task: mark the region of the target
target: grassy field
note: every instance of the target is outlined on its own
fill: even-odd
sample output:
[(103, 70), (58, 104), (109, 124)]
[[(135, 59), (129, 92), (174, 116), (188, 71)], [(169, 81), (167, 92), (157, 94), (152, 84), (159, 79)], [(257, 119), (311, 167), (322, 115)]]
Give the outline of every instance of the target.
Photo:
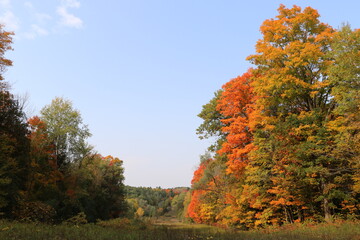
[(240, 231), (236, 232), (202, 225), (178, 224), (165, 224), (157, 223), (151, 226), (139, 225), (134, 225), (134, 222), (124, 221), (121, 220), (108, 223), (104, 222), (99, 224), (87, 224), (78, 226), (60, 225), (29, 224), (4, 221), (0, 221), (0, 239), (3, 240), (31, 240), (49, 239), (56, 240), (82, 240), (86, 239), (93, 240), (101, 239), (108, 240), (216, 240), (233, 240), (237, 239), (242, 240), (271, 240), (280, 239), (303, 240), (317, 239), (326, 240), (360, 240), (360, 223), (351, 222), (347, 222), (335, 224), (321, 224), (312, 226), (308, 225), (287, 226), (279, 229), (272, 229), (252, 231)]

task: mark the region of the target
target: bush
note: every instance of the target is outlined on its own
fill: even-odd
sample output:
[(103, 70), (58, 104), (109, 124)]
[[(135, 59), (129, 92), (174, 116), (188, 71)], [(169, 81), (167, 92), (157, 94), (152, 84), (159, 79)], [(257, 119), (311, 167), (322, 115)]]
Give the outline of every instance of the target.
[(42, 202), (36, 201), (34, 202), (23, 202), (19, 204), (18, 208), (13, 211), (13, 216), (18, 220), (24, 222), (38, 222), (49, 223), (53, 223), (54, 217), (56, 216), (56, 212), (54, 208), (51, 206)]
[(83, 212), (81, 212), (76, 215), (68, 219), (63, 222), (65, 224), (74, 225), (78, 225), (87, 224), (88, 222), (86, 216), (87, 215)]

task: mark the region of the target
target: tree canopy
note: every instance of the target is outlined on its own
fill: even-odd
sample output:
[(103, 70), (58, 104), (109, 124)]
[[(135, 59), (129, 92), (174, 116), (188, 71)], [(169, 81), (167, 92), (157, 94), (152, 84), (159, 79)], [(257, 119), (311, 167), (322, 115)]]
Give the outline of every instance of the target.
[[(215, 122), (220, 130), (217, 134), (223, 138), (213, 158), (201, 163), (194, 175), (191, 199), (187, 214), (193, 221), (243, 228), (250, 228), (304, 221), (308, 219), (319, 221), (331, 221), (334, 217), (351, 218), (360, 214), (359, 192), (359, 108), (359, 73), (360, 65), (359, 30), (352, 30), (348, 24), (337, 30), (319, 20), (319, 13), (309, 6), (303, 9), (297, 6), (290, 8), (280, 5), (277, 17), (264, 21), (260, 29), (262, 37), (256, 44), (256, 53), (247, 58), (255, 67), (239, 77), (232, 79), (223, 86), (217, 99), (212, 99), (206, 106), (216, 110), (218, 114), (198, 115), (204, 119), (203, 127)], [(212, 178), (206, 177), (215, 164), (219, 166), (225, 162), (227, 168)], [(214, 197), (214, 192), (220, 192), (226, 197)]]

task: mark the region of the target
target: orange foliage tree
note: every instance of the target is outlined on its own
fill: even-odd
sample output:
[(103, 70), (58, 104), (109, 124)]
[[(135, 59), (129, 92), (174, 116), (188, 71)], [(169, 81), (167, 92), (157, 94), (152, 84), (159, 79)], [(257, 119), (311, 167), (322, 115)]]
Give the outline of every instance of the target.
[[(187, 217), (192, 218), (195, 222), (199, 223), (203, 223), (203, 219), (201, 215), (201, 203), (202, 205), (201, 199), (205, 191), (203, 190), (197, 189), (193, 189), (191, 193), (191, 200), (187, 208), (186, 218)], [(201, 162), (197, 170), (195, 170), (193, 178), (191, 182), (192, 186), (193, 185), (199, 182), (203, 176), (207, 165), (209, 160), (208, 160)]]
[[(307, 219), (331, 221), (333, 215), (360, 215), (359, 141), (360, 137), (359, 112), (359, 66), (360, 54), (359, 30), (352, 31), (348, 25), (337, 32), (330, 26), (319, 21), (320, 14), (309, 6), (303, 9), (297, 6), (290, 8), (280, 5), (277, 16), (273, 19), (265, 20), (260, 29), (263, 35), (256, 45), (256, 54), (249, 56), (248, 60), (255, 65), (254, 69), (226, 83), (216, 96), (206, 105), (200, 115), (205, 120), (200, 129), (203, 136), (218, 136), (218, 140), (212, 149), (217, 150), (211, 162), (200, 166), (195, 175), (193, 187), (193, 202), (189, 209), (196, 213), (191, 216), (199, 222), (207, 222), (205, 212), (215, 214), (213, 222), (224, 225), (248, 228), (297, 222)], [(218, 174), (214, 174), (216, 168), (221, 169)], [(222, 197), (213, 193), (221, 191)], [(216, 196), (216, 201), (210, 199)]]
[[(58, 167), (56, 163), (55, 147), (52, 142), (48, 137), (46, 125), (39, 117), (35, 116), (28, 120), (30, 131), (28, 135), (30, 142), (30, 160), (31, 158), (30, 166), (30, 170), (29, 179), (27, 183), (27, 193), (29, 198), (39, 198), (46, 199), (50, 197), (51, 193), (58, 190), (57, 187), (57, 182), (63, 179), (63, 175), (58, 171)], [(48, 192), (49, 196), (42, 196)]]
[(228, 166), (227, 171), (230, 174), (238, 175), (243, 172), (248, 161), (248, 154), (252, 148), (252, 134), (249, 125), (249, 116), (252, 111), (253, 96), (251, 82), (251, 76), (252, 78), (251, 69), (248, 72), (227, 82), (223, 87), (223, 91), (220, 99), (218, 100), (217, 109), (225, 118), (221, 120), (224, 125), (222, 128), (222, 132), (226, 134), (226, 141), (221, 145), (221, 149), (217, 152), (221, 155), (225, 153), (228, 159), (227, 166)]

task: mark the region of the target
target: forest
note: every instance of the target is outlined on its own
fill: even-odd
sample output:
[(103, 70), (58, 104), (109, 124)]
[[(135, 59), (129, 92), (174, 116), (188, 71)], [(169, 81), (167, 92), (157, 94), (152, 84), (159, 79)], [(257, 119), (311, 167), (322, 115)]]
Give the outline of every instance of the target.
[[(87, 125), (83, 123), (80, 111), (74, 108), (70, 100), (58, 96), (42, 108), (38, 116), (26, 116), (24, 100), (13, 95), (3, 74), (13, 62), (4, 55), (12, 49), (13, 33), (0, 28), (0, 226), (0, 235), (10, 229), (9, 222), (55, 224), (60, 230), (65, 222), (76, 226), (87, 223), (86, 228), (108, 227), (127, 228), (133, 224), (152, 230), (161, 235), (158, 239), (170, 239), (168, 230), (153, 228), (153, 220), (165, 216), (177, 218), (187, 226), (201, 224), (240, 231), (266, 229), (301, 224), (332, 224), (336, 222), (359, 221), (360, 212), (360, 30), (351, 28), (349, 23), (337, 29), (320, 21), (318, 11), (310, 7), (302, 8), (295, 6), (291, 8), (280, 5), (277, 16), (264, 21), (260, 28), (262, 36), (255, 45), (255, 53), (246, 58), (254, 67), (225, 83), (203, 107), (199, 116), (203, 121), (196, 131), (200, 139), (210, 139), (212, 143), (200, 158), (200, 162), (194, 173), (190, 188), (180, 187), (169, 189), (124, 186), (123, 161), (116, 157), (100, 154), (87, 141), (91, 134)], [(185, 239), (192, 234), (201, 235), (190, 239), (207, 239), (201, 233), (176, 230), (174, 239)], [(131, 239), (151, 239), (146, 232)], [(234, 239), (234, 234), (221, 238), (217, 229), (218, 239)], [(347, 225), (352, 230), (359, 229), (359, 225)], [(23, 232), (10, 239), (27, 235)], [(211, 236), (213, 230), (209, 230), (206, 236)]]

